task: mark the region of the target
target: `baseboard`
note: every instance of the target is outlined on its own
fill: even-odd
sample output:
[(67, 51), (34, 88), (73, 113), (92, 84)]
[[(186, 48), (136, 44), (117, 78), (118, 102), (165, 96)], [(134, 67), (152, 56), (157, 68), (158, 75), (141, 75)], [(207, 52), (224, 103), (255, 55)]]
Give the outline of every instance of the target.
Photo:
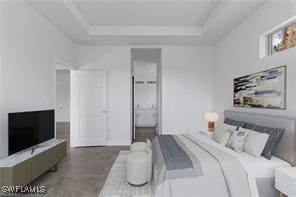
[(108, 140), (108, 146), (129, 146), (131, 143), (129, 140)]

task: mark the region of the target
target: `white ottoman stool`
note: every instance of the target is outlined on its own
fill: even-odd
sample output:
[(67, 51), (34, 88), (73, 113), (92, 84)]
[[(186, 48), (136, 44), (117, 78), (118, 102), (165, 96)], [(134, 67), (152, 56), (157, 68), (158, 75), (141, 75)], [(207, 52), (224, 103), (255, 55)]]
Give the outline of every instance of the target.
[(132, 185), (138, 186), (146, 184), (148, 180), (148, 168), (147, 153), (143, 152), (131, 152), (128, 157), (127, 160), (127, 181)]
[(132, 144), (131, 144), (130, 148), (131, 152), (142, 151), (146, 152), (147, 149), (150, 148), (151, 144), (151, 141), (147, 139), (147, 143), (145, 142), (136, 142)]

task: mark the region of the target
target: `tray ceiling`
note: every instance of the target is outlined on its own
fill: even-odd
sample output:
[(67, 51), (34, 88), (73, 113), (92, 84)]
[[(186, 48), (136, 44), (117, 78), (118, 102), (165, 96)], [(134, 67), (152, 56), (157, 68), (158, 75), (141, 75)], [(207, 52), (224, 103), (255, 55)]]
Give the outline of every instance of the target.
[(231, 30), (262, 5), (267, 0), (163, 0), (62, 0), (49, 0), (45, 1), (35, 0), (26, 0), (31, 6), (69, 37), (76, 43), (84, 45), (89, 44), (134, 45), (200, 45), (209, 45), (214, 43)]

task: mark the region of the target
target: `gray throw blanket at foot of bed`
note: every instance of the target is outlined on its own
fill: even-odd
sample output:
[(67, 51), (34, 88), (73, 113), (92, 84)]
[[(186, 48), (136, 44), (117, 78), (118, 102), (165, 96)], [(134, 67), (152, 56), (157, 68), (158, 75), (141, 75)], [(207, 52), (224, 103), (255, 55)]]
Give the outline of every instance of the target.
[(155, 137), (152, 143), (153, 150), (154, 172), (154, 179), (156, 184), (160, 184), (163, 180), (168, 179), (175, 179), (189, 177), (201, 176), (203, 175), (199, 161), (196, 158), (179, 139), (178, 136), (168, 135), (160, 135)]

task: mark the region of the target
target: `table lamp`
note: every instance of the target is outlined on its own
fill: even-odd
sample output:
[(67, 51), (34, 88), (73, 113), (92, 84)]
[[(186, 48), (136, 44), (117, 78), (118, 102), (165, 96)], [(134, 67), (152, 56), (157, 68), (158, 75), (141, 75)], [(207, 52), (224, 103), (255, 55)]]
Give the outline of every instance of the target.
[(219, 119), (219, 114), (215, 112), (206, 112), (204, 116), (205, 120), (208, 121), (208, 131), (213, 132), (215, 129), (215, 121), (216, 123)]

